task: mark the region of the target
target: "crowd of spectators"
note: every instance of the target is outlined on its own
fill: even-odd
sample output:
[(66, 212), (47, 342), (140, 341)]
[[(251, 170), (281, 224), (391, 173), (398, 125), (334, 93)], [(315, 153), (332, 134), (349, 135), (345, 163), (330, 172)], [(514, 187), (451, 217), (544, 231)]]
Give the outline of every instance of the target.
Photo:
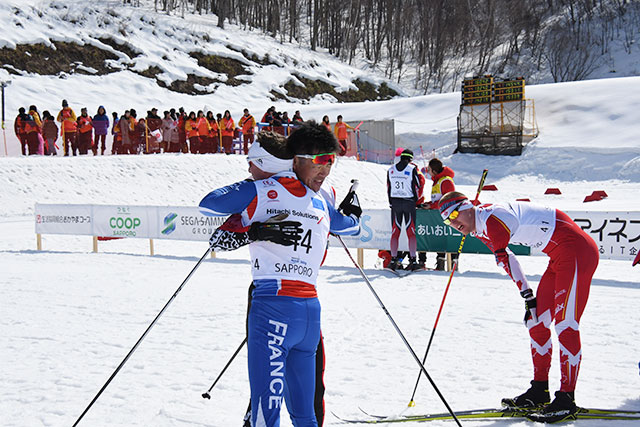
[[(104, 155), (107, 150), (107, 135), (111, 135), (111, 154), (148, 154), (165, 152), (202, 154), (211, 153), (247, 153), (258, 129), (272, 130), (286, 136), (304, 120), (297, 110), (291, 119), (287, 112), (278, 112), (274, 106), (269, 108), (258, 123), (246, 107), (237, 123), (233, 119), (229, 110), (216, 114), (211, 111), (191, 111), (187, 114), (184, 108), (165, 110), (161, 118), (158, 114), (158, 108), (151, 108), (144, 117), (139, 118), (135, 109), (126, 110), (121, 116), (112, 111), (110, 119), (104, 106), (99, 106), (95, 114), (91, 117), (86, 108), (81, 108), (79, 117), (64, 99), (61, 108), (55, 117), (48, 111), (43, 111), (41, 117), (36, 106), (31, 104), (28, 111), (21, 107), (14, 123), (14, 129), (20, 143), (23, 155), (59, 155), (87, 155), (90, 151), (95, 155)], [(342, 116), (337, 117), (338, 121), (332, 130), (328, 116), (324, 116), (323, 123), (335, 134), (341, 145), (340, 156), (346, 153), (347, 129), (352, 128), (342, 121)]]

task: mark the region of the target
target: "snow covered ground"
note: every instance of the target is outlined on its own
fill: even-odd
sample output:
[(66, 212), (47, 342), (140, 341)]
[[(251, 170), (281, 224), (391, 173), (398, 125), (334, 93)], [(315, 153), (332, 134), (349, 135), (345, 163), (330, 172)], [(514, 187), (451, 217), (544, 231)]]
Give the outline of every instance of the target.
[[(147, 241), (135, 239), (100, 242), (100, 254), (91, 253), (90, 237), (44, 235), (44, 252), (36, 252), (32, 206), (36, 203), (64, 203), (194, 205), (211, 189), (247, 176), (244, 156), (178, 155), (80, 157), (74, 158), (16, 157), (0, 158), (0, 272), (0, 313), (0, 413), (5, 426), (61, 426), (73, 423), (206, 250), (204, 242), (155, 241), (156, 256), (149, 257)], [(244, 349), (206, 401), (201, 397), (243, 338), (247, 288), (250, 280), (247, 249), (206, 260), (83, 420), (82, 426), (239, 426), (249, 395)], [(489, 179), (500, 191), (482, 193), (482, 201), (508, 201), (521, 196), (568, 210), (640, 210), (638, 198), (640, 148), (628, 142), (637, 126), (609, 86), (610, 96), (571, 115), (566, 108), (540, 121), (541, 136), (519, 157), (498, 157), (452, 153), (452, 143), (445, 137), (433, 148), (457, 173), (458, 188), (473, 194), (482, 168), (489, 168)], [(492, 255), (462, 255), (460, 271), (454, 278), (426, 367), (454, 410), (496, 406), (501, 398), (522, 392), (529, 384), (531, 369), (527, 333), (521, 322), (523, 307), (515, 286), (495, 264)], [(327, 360), (326, 383), (327, 426), (341, 424), (330, 412), (349, 417), (363, 416), (358, 408), (382, 414), (440, 412), (445, 408), (423, 378), (413, 410), (406, 410), (419, 369), (343, 250), (332, 247), (319, 279)], [(579, 405), (640, 410), (637, 342), (640, 338), (636, 303), (640, 291), (639, 270), (627, 261), (602, 260), (594, 278), (589, 304), (581, 324), (584, 357), (576, 395)], [(376, 269), (375, 252), (366, 250), (365, 269), (379, 295), (417, 353), (423, 355), (449, 275), (432, 271), (397, 280)], [(363, 206), (385, 208), (385, 166), (341, 158), (329, 177), (342, 197), (352, 178), (359, 178)], [(377, 116), (414, 110), (415, 117), (452, 95), (440, 95), (388, 103), (366, 103), (359, 106), (367, 114)], [(594, 125), (569, 147), (563, 136), (563, 120)], [(414, 127), (414, 143), (431, 147), (430, 134), (452, 132), (445, 125)], [(534, 286), (548, 262), (545, 257), (520, 258)], [(582, 198), (598, 188), (610, 194), (604, 201), (582, 204)], [(576, 96), (616, 80), (578, 83)], [(491, 422), (463, 422), (471, 426), (528, 424), (510, 419)], [(571, 84), (535, 88), (542, 94), (559, 93)], [(552, 388), (560, 383), (556, 355), (551, 373)], [(625, 110), (617, 121), (595, 112)], [(561, 188), (562, 196), (543, 196), (548, 185)], [(579, 421), (580, 426), (612, 425), (596, 421)], [(605, 143), (598, 145), (597, 133), (612, 135)], [(292, 425), (283, 411), (283, 427)], [(622, 421), (614, 425), (632, 426), (634, 421)], [(638, 100), (632, 96), (627, 105), (632, 108)], [(626, 79), (628, 84), (637, 85), (639, 79)]]
[[(91, 242), (88, 237), (44, 236), (44, 252), (36, 252), (32, 218), (6, 217), (0, 223), (0, 286), (4, 292), (0, 304), (0, 352), (2, 371), (0, 378), (0, 410), (3, 426), (71, 426), (207, 248), (204, 243), (156, 241), (157, 256), (149, 257), (146, 241), (133, 239), (101, 243), (100, 254), (90, 253)], [(213, 391), (211, 401), (201, 398), (243, 338), (246, 292), (250, 280), (248, 251), (242, 250), (206, 260), (83, 420), (82, 426), (238, 426), (247, 404), (246, 350), (242, 351)], [(496, 406), (501, 398), (525, 390), (532, 375), (527, 333), (522, 323), (522, 302), (512, 282), (495, 267), (492, 256), (469, 255), (461, 257), (461, 272), (454, 277), (427, 363), (428, 371), (454, 410)], [(331, 413), (359, 418), (358, 406), (375, 413), (394, 414), (406, 409), (419, 369), (342, 249), (332, 247), (319, 279), (327, 362), (325, 379), (327, 416), (325, 426), (341, 424)], [(581, 323), (584, 358), (576, 396), (580, 405), (640, 410), (637, 342), (640, 338), (637, 318), (638, 272), (628, 262), (604, 260), (596, 271), (588, 307)], [(400, 280), (374, 268), (375, 254), (367, 250), (365, 271), (390, 312), (420, 357), (426, 347), (448, 277), (444, 272), (420, 273)], [(445, 409), (423, 377), (412, 413), (441, 412)], [(522, 257), (524, 267), (534, 285), (546, 266), (545, 257)], [(556, 356), (550, 375), (553, 388), (560, 382)], [(596, 421), (579, 421), (580, 426), (612, 425)], [(510, 420), (499, 420), (496, 425), (527, 425)], [(486, 426), (495, 423), (463, 421), (463, 425)], [(617, 426), (633, 426), (634, 421), (615, 422)], [(283, 427), (292, 425), (283, 412)]]

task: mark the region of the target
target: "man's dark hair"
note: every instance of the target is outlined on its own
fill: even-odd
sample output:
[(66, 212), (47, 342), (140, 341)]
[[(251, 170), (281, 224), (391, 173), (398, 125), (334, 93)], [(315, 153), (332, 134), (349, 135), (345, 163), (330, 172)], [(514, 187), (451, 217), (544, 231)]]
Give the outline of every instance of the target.
[(294, 154), (310, 154), (333, 153), (337, 152), (339, 148), (339, 144), (334, 134), (323, 125), (311, 120), (302, 123), (293, 131), (287, 139), (287, 144), (290, 151)]
[(287, 139), (281, 134), (271, 131), (260, 131), (256, 136), (257, 142), (259, 142), (261, 147), (265, 149), (270, 154), (280, 159), (291, 159), (295, 156), (290, 150), (288, 146)]
[(26, 111), (24, 107), (20, 107), (18, 111), (19, 111), (20, 114), (24, 114)]
[(428, 164), (431, 169), (437, 174), (441, 173), (443, 170), (443, 165), (441, 161), (437, 158), (434, 158), (430, 160)]

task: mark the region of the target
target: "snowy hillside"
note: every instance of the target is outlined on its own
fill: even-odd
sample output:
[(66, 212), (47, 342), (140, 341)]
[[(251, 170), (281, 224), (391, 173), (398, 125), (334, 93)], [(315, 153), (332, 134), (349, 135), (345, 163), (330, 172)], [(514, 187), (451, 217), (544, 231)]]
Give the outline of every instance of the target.
[(133, 107), (142, 113), (155, 105), (161, 110), (183, 105), (187, 110), (209, 109), (215, 111), (236, 110), (248, 105), (259, 117), (276, 100), (298, 99), (307, 102), (315, 93), (304, 85), (322, 87), (323, 99), (385, 99), (401, 91), (398, 87), (390, 91), (386, 80), (343, 63), (326, 53), (309, 51), (290, 43), (281, 44), (257, 31), (242, 30), (230, 24), (223, 30), (215, 26), (211, 18), (189, 14), (184, 18), (154, 12), (151, 1), (140, 8), (122, 6), (120, 1), (93, 2), (77, 1), (26, 1), (8, 0), (0, 3), (0, 57), (4, 59), (0, 72), (0, 80), (15, 79), (8, 96), (7, 110), (12, 114), (23, 104), (35, 104), (41, 109), (58, 109), (61, 99), (67, 98), (72, 108), (88, 107), (91, 112), (103, 103), (109, 111), (119, 111)]

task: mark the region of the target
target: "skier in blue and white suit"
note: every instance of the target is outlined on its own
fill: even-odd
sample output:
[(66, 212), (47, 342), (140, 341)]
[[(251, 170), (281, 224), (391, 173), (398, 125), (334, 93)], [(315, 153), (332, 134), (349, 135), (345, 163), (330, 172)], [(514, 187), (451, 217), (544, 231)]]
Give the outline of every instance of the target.
[(293, 172), (279, 173), (267, 179), (252, 182), (244, 181), (213, 191), (200, 202), (201, 211), (211, 215), (226, 215), (241, 212), (243, 225), (247, 226), (255, 222), (265, 222), (280, 214), (287, 214), (287, 219), (300, 222), (299, 239), (293, 245), (285, 246), (266, 241), (256, 241), (249, 244), (254, 289), (249, 317), (248, 356), (252, 409), (251, 423), (253, 427), (279, 426), (280, 408), (284, 399), (295, 427), (318, 426), (314, 412), (315, 370), (315, 354), (320, 336), (320, 307), (316, 291), (317, 274), (323, 258), (329, 233), (347, 235), (358, 234), (360, 209), (357, 205), (341, 206), (347, 216), (340, 213), (320, 195), (319, 191), (335, 160), (338, 144), (333, 134), (314, 122), (305, 122), (289, 136), (287, 145), (293, 155)]

